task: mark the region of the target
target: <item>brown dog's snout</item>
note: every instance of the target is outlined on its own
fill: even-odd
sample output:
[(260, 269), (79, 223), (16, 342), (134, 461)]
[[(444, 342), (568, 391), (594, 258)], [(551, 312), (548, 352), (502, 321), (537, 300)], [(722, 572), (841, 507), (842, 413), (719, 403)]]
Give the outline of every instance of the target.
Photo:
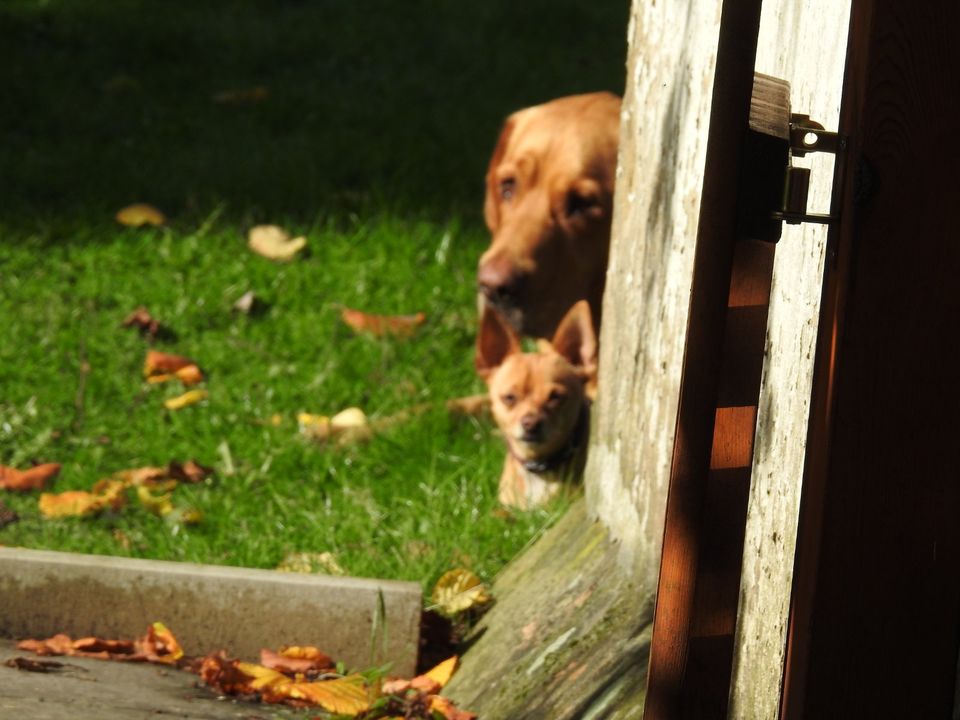
[(544, 423), (543, 418), (540, 414), (534, 413), (525, 413), (520, 420), (520, 424), (524, 432), (524, 437), (528, 439), (540, 439), (543, 434), (543, 429)]
[(478, 283), (480, 291), (486, 300), (496, 307), (509, 308), (516, 306), (522, 289), (523, 275), (510, 260), (502, 256), (495, 256), (488, 259), (482, 259), (478, 271)]

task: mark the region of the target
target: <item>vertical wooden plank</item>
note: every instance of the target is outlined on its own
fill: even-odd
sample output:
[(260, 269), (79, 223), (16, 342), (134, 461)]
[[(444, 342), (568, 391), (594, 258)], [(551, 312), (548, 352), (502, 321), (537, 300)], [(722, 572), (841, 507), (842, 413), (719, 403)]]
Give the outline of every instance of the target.
[(960, 418), (960, 343), (958, 337), (960, 254), (953, 204), (960, 193), (954, 128), (960, 105), (953, 69), (960, 67), (960, 45), (956, 41), (960, 7), (954, 0), (933, 0), (919, 5), (877, 0), (854, 4), (841, 124), (851, 135), (843, 194), (844, 216), (827, 280), (816, 365), (807, 474), (804, 486), (783, 717), (949, 717), (954, 701), (960, 622), (960, 486), (955, 447)]
[[(824, 261), (826, 227), (807, 224), (798, 226), (785, 225), (775, 260), (767, 330), (766, 351), (745, 535), (729, 709), (729, 718), (775, 718), (780, 702), (808, 414)], [(763, 5), (757, 53), (757, 71), (787, 80), (790, 85), (793, 111), (806, 113), (829, 129), (837, 128), (849, 15), (849, 0), (766, 0)], [(833, 156), (809, 155), (811, 168), (810, 208), (826, 212), (832, 187)]]
[[(724, 2), (722, 13), (701, 207), (691, 290), (689, 320), (668, 499), (650, 661), (645, 719), (722, 716), (726, 704), (732, 617), (735, 613), (735, 590), (729, 632), (713, 634), (705, 626), (704, 583), (697, 597), (698, 575), (728, 577), (729, 569), (716, 557), (703, 552), (709, 539), (734, 537), (727, 526), (712, 523), (720, 517), (704, 514), (704, 501), (713, 494), (736, 488), (738, 484), (723, 486), (718, 477), (710, 477), (710, 462), (716, 429), (721, 435), (735, 434), (736, 428), (714, 424), (721, 379), (717, 361), (722, 352), (733, 271), (749, 272), (750, 262), (735, 263), (737, 221), (736, 208), (742, 146), (747, 132), (760, 7), (758, 2)], [(744, 517), (734, 504), (732, 517)], [(728, 620), (724, 615), (718, 620), (722, 628)], [(717, 599), (725, 612), (730, 607)]]
[(600, 519), (619, 543), (622, 570), (635, 577), (639, 587), (652, 598), (656, 588), (688, 310), (693, 258), (707, 145), (705, 128), (709, 122), (720, 17), (721, 0), (681, 0), (657, 3), (633, 1), (628, 32), (630, 47), (623, 104), (610, 259), (605, 293), (598, 394), (594, 407), (591, 443), (584, 484), (591, 513)]

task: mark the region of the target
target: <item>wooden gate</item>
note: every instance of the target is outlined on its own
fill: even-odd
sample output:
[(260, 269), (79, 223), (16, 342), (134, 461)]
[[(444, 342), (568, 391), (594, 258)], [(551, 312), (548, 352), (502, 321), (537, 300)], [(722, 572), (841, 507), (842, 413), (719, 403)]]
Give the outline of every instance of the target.
[[(749, 133), (762, 3), (755, 0), (723, 4), (687, 337), (648, 678), (645, 718), (780, 717), (788, 718), (949, 717), (954, 703), (960, 635), (960, 467), (953, 449), (960, 426), (960, 235), (951, 216), (960, 191), (955, 124), (960, 110), (958, 42), (960, 7), (954, 0), (937, 0), (909, 7), (893, 0), (854, 2), (851, 17), (832, 211), (837, 220), (829, 231), (817, 343), (808, 435), (800, 515), (763, 514), (778, 477), (760, 477), (754, 446), (768, 441), (764, 418), (757, 432), (763, 351), (778, 352), (764, 340), (774, 246), (758, 241), (743, 222), (744, 208), (756, 209), (751, 184), (761, 175)], [(785, 600), (781, 610), (753, 601), (774, 583)], [(776, 632), (758, 645), (764, 621), (782, 628), (789, 601), (789, 633)], [(783, 577), (754, 570), (774, 567), (771, 556), (794, 572)]]

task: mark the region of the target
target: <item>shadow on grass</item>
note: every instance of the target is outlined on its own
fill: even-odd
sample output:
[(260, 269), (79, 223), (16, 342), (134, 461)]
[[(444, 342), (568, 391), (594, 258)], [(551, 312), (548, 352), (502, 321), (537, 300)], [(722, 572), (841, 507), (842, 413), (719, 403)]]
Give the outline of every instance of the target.
[[(304, 220), (384, 211), (410, 216), (462, 214), (468, 223), (479, 223), (483, 172), (502, 118), (513, 109), (564, 94), (602, 89), (622, 92), (628, 2), (594, 3), (551, 0), (485, 0), (476, 4), (421, 0), (265, 0), (245, 2), (178, 0), (8, 0), (0, 10), (6, 112), (0, 115), (0, 131), (6, 151), (5, 216), (13, 224), (108, 215), (127, 202), (150, 201), (177, 218), (200, 217), (222, 204), (228, 217), (243, 222), (282, 217)], [(220, 91), (264, 87), (268, 96), (260, 102), (216, 103), (211, 97)]]

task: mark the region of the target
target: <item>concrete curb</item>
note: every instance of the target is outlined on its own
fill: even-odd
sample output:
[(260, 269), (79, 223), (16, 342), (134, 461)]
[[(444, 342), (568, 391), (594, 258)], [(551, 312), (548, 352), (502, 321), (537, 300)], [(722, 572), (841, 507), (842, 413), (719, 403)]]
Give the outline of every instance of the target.
[(412, 677), (416, 669), (422, 591), (417, 583), (279, 572), (266, 570), (76, 554), (0, 547), (0, 638), (47, 637), (61, 632), (76, 636), (94, 635), (109, 638), (132, 638), (143, 634), (150, 623), (160, 620), (169, 627), (189, 655), (200, 655), (223, 648), (233, 657), (256, 659), (261, 648), (278, 648), (283, 645), (313, 645), (353, 668), (363, 669), (390, 663), (390, 675)]

